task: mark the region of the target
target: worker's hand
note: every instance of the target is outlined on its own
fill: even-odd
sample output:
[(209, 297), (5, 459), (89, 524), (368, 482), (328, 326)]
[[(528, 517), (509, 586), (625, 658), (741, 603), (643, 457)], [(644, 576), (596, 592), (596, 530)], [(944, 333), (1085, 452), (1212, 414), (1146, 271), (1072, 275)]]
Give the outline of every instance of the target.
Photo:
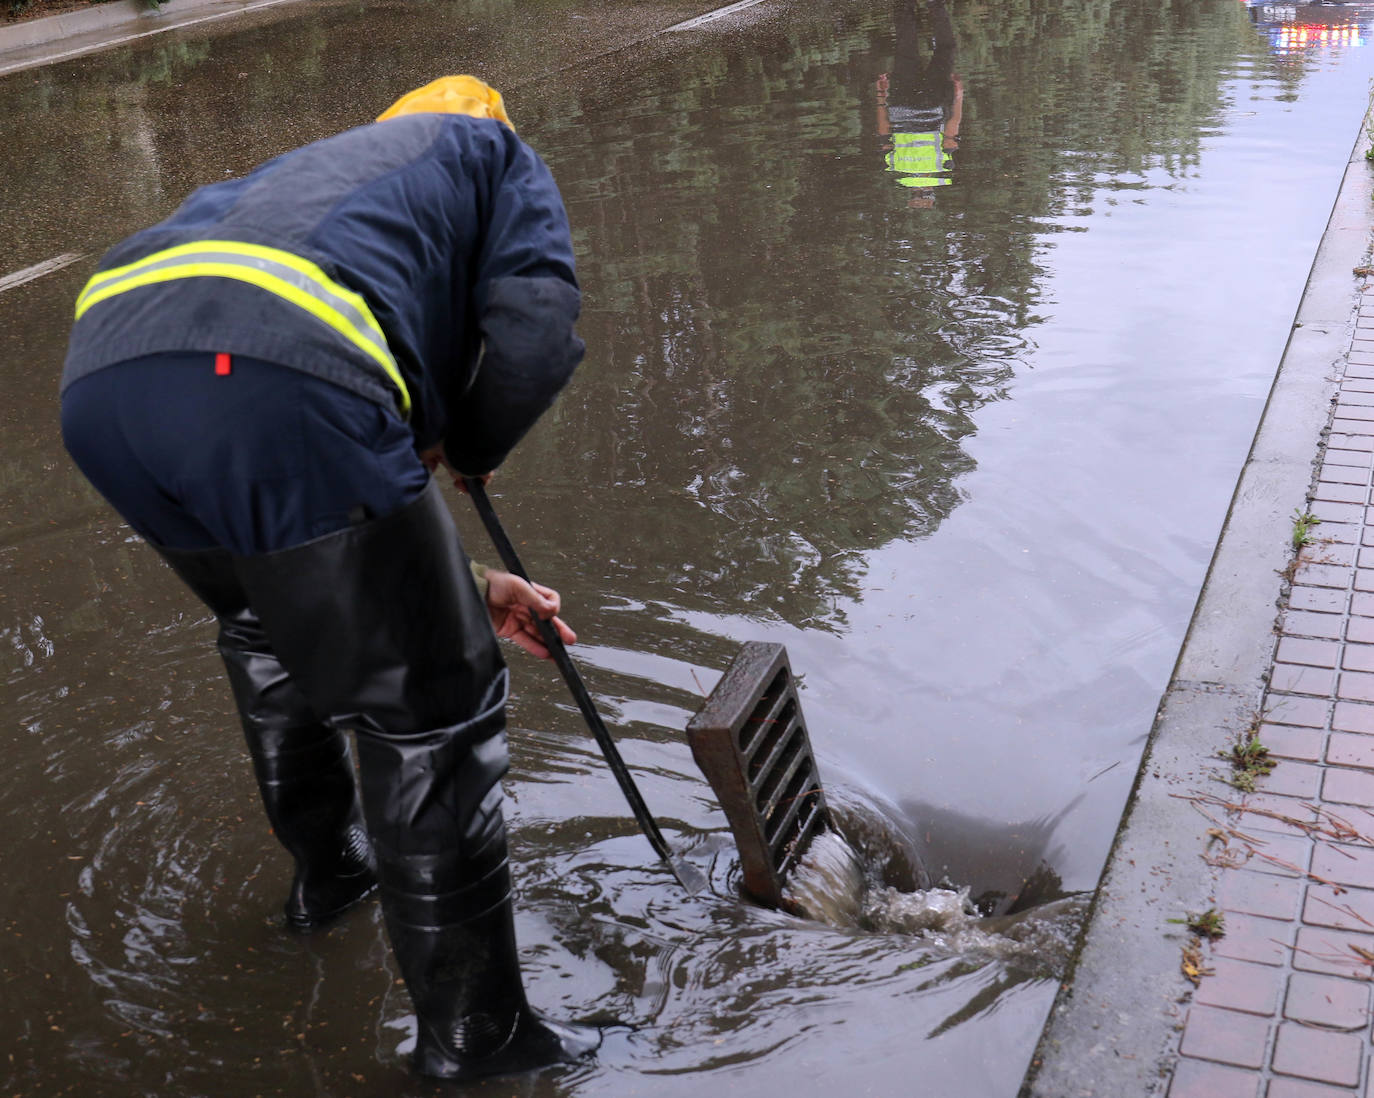
[(429, 472), (434, 473), (440, 465), (447, 466), (442, 443), (437, 443), (418, 452), (418, 456)]
[[(441, 443), (437, 443), (426, 449), (418, 452), (418, 456), (429, 472), (434, 473), (441, 466), (448, 471), (456, 488), (466, 494), (467, 490), (464, 481), (464, 476), (449, 465)], [(485, 487), (490, 481), (493, 474), (487, 473), (472, 479), (476, 479)]]
[(479, 476), (468, 478), (461, 474), (455, 472), (453, 476), (453, 483), (463, 494), (468, 494), (468, 490), (464, 479), (473, 479), (477, 481), (485, 488), (491, 481), (493, 474), (489, 473), (483, 474)]
[(565, 645), (576, 643), (575, 632), (556, 616), (560, 607), (560, 598), (557, 591), (539, 584), (532, 584), (509, 572), (487, 569), (485, 576), (488, 584), (487, 607), (493, 626), (498, 636), (510, 640), (539, 658), (549, 658), (549, 652), (540, 637), (534, 617), (549, 621)]

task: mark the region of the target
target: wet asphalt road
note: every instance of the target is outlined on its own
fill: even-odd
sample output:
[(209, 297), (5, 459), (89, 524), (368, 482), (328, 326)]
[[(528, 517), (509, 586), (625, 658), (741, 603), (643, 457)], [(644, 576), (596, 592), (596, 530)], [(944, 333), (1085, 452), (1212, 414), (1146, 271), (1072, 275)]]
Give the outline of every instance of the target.
[[(513, 118), (560, 179), (577, 238), (589, 359), (566, 397), (499, 476), (497, 503), (533, 574), (562, 589), (590, 682), (670, 839), (713, 877), (715, 893), (688, 901), (654, 863), (556, 679), (517, 658), (510, 795), (531, 999), (554, 1014), (620, 1018), (597, 1065), (479, 1094), (907, 1093), (914, 1076), (934, 1095), (1014, 1094), (1048, 1007), (1072, 925), (1048, 916), (1031, 946), (922, 937), (891, 896), (869, 932), (833, 931), (739, 905), (721, 815), (687, 755), (680, 730), (744, 638), (787, 643), (832, 796), (870, 839), (873, 863), (903, 843), (992, 911), (1093, 888), (1365, 103), (1369, 58), (1357, 48), (1288, 52), (1234, 0), (1167, 3), (952, 6), (956, 72), (936, 73), (926, 14), (909, 40), (892, 5), (859, 0), (816, 8), (773, 0), (690, 30), (657, 33), (702, 11), (686, 5), (479, 2), (301, 3), (0, 79), (0, 276), (59, 259), (61, 268), (0, 291), (0, 370), (4, 371), (0, 625), (11, 655), (3, 690), (15, 737), (0, 802), (8, 832), (0, 1029), (11, 1051), (0, 1072), (6, 1094), (431, 1094), (404, 1071), (410, 1017), (372, 907), (329, 934), (298, 941), (272, 923), (287, 871), (261, 819), (203, 613), (68, 467), (56, 434), (55, 387), (72, 299), (104, 247), (171, 210), (193, 186), (239, 173), (286, 148), (367, 120), (399, 93), (444, 71), (474, 70), (506, 92)], [(885, 166), (874, 83), (960, 80), (963, 123), (948, 186), (917, 196)], [(469, 545), (484, 545), (476, 523), (454, 500)]]

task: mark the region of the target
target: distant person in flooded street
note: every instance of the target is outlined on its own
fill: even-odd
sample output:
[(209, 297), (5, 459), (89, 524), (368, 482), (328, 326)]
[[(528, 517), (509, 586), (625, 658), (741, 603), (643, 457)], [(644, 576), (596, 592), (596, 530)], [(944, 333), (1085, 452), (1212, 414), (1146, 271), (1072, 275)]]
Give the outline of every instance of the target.
[[(474, 77), (446, 77), (404, 96), (376, 121), (276, 157), (243, 178), (199, 188), (168, 219), (116, 245), (80, 294), (62, 383), (64, 441), (83, 473), (217, 615), (222, 654), (271, 826), (297, 865), (285, 913), (290, 926), (307, 930), (336, 917), (378, 886), (389, 937), (417, 1013), (416, 1070), (460, 1081), (576, 1060), (598, 1046), (597, 1030), (549, 1023), (526, 1004), (516, 948), (500, 781), (508, 766), (504, 713), (509, 681), (496, 634), (545, 656), (532, 615), (551, 621), (568, 643), (556, 593), (503, 572), (471, 570), (432, 472), (441, 463), (470, 477), (489, 476), (556, 397), (584, 353), (574, 329), (580, 303), (567, 217), (549, 169), (512, 129), (500, 95)], [(362, 795), (344, 729), (356, 731)]]
[(891, 74), (884, 73), (877, 79), (877, 130), (882, 142), (886, 169), (898, 173), (898, 184), (918, 191), (907, 204), (917, 209), (935, 204), (929, 189), (950, 185), (951, 154), (957, 149), (964, 87), (954, 71), (956, 46), (951, 18), (943, 0), (927, 0), (934, 46), (927, 64), (921, 64), (921, 20), (914, 1), (898, 2), (894, 15), (896, 34), (895, 66)]

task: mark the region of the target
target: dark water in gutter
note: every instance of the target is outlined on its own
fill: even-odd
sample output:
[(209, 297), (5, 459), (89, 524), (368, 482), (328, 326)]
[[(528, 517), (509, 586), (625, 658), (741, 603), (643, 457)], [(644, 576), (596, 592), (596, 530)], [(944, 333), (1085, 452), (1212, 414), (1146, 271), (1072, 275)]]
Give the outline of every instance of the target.
[[(1077, 892), (1095, 884), (1367, 100), (1369, 47), (1269, 26), (1236, 0), (950, 4), (962, 111), (944, 187), (905, 187), (885, 164), (875, 81), (926, 78), (934, 23), (921, 4), (912, 45), (888, 4), (758, 5), (727, 19), (620, 48), (585, 5), (485, 3), (322, 4), (235, 34), (178, 37), (0, 81), (0, 276), (66, 253), (93, 253), (171, 208), (193, 186), (350, 124), (437, 71), (473, 68), (510, 90), (511, 113), (560, 178), (578, 237), (589, 357), (572, 389), (497, 480), (497, 503), (533, 573), (562, 588), (590, 682), (669, 837), (714, 878), (715, 896), (685, 899), (650, 854), (553, 675), (517, 658), (510, 799), (531, 999), (554, 1014), (622, 1016), (597, 1067), (477, 1090), (483, 1094), (907, 1093), (1013, 1095), (1049, 1005), (1070, 916), (1052, 906), (1030, 944), (916, 933), (839, 931), (739, 905), (723, 820), (682, 743), (681, 728), (744, 638), (788, 645), (826, 783), (841, 804), (993, 911)], [(409, 1012), (372, 907), (331, 933), (300, 941), (273, 925), (287, 872), (260, 815), (203, 614), (69, 469), (56, 438), (54, 389), (71, 303), (92, 260), (0, 292), (0, 507), (0, 615), (11, 748), (0, 789), (5, 827), (0, 1086), (5, 1094), (430, 1094), (403, 1071)], [(695, 13), (636, 7), (634, 37)], [(1288, 24), (1340, 23), (1331, 8), (1298, 8)], [(455, 502), (474, 548), (482, 536)]]

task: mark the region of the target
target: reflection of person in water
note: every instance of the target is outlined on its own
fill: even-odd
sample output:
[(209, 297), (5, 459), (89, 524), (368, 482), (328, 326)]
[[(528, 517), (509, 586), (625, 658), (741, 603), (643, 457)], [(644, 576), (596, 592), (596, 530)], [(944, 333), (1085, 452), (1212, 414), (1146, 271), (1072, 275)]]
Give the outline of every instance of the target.
[(877, 125), (888, 169), (898, 173), (900, 185), (919, 190), (908, 205), (915, 207), (933, 206), (933, 193), (928, 189), (949, 185), (953, 150), (957, 150), (963, 95), (962, 82), (954, 72), (955, 44), (952, 22), (944, 0), (926, 0), (935, 41), (929, 61), (923, 66), (920, 59), (920, 29), (916, 0), (899, 0), (895, 10), (896, 54), (893, 72), (877, 79)]

